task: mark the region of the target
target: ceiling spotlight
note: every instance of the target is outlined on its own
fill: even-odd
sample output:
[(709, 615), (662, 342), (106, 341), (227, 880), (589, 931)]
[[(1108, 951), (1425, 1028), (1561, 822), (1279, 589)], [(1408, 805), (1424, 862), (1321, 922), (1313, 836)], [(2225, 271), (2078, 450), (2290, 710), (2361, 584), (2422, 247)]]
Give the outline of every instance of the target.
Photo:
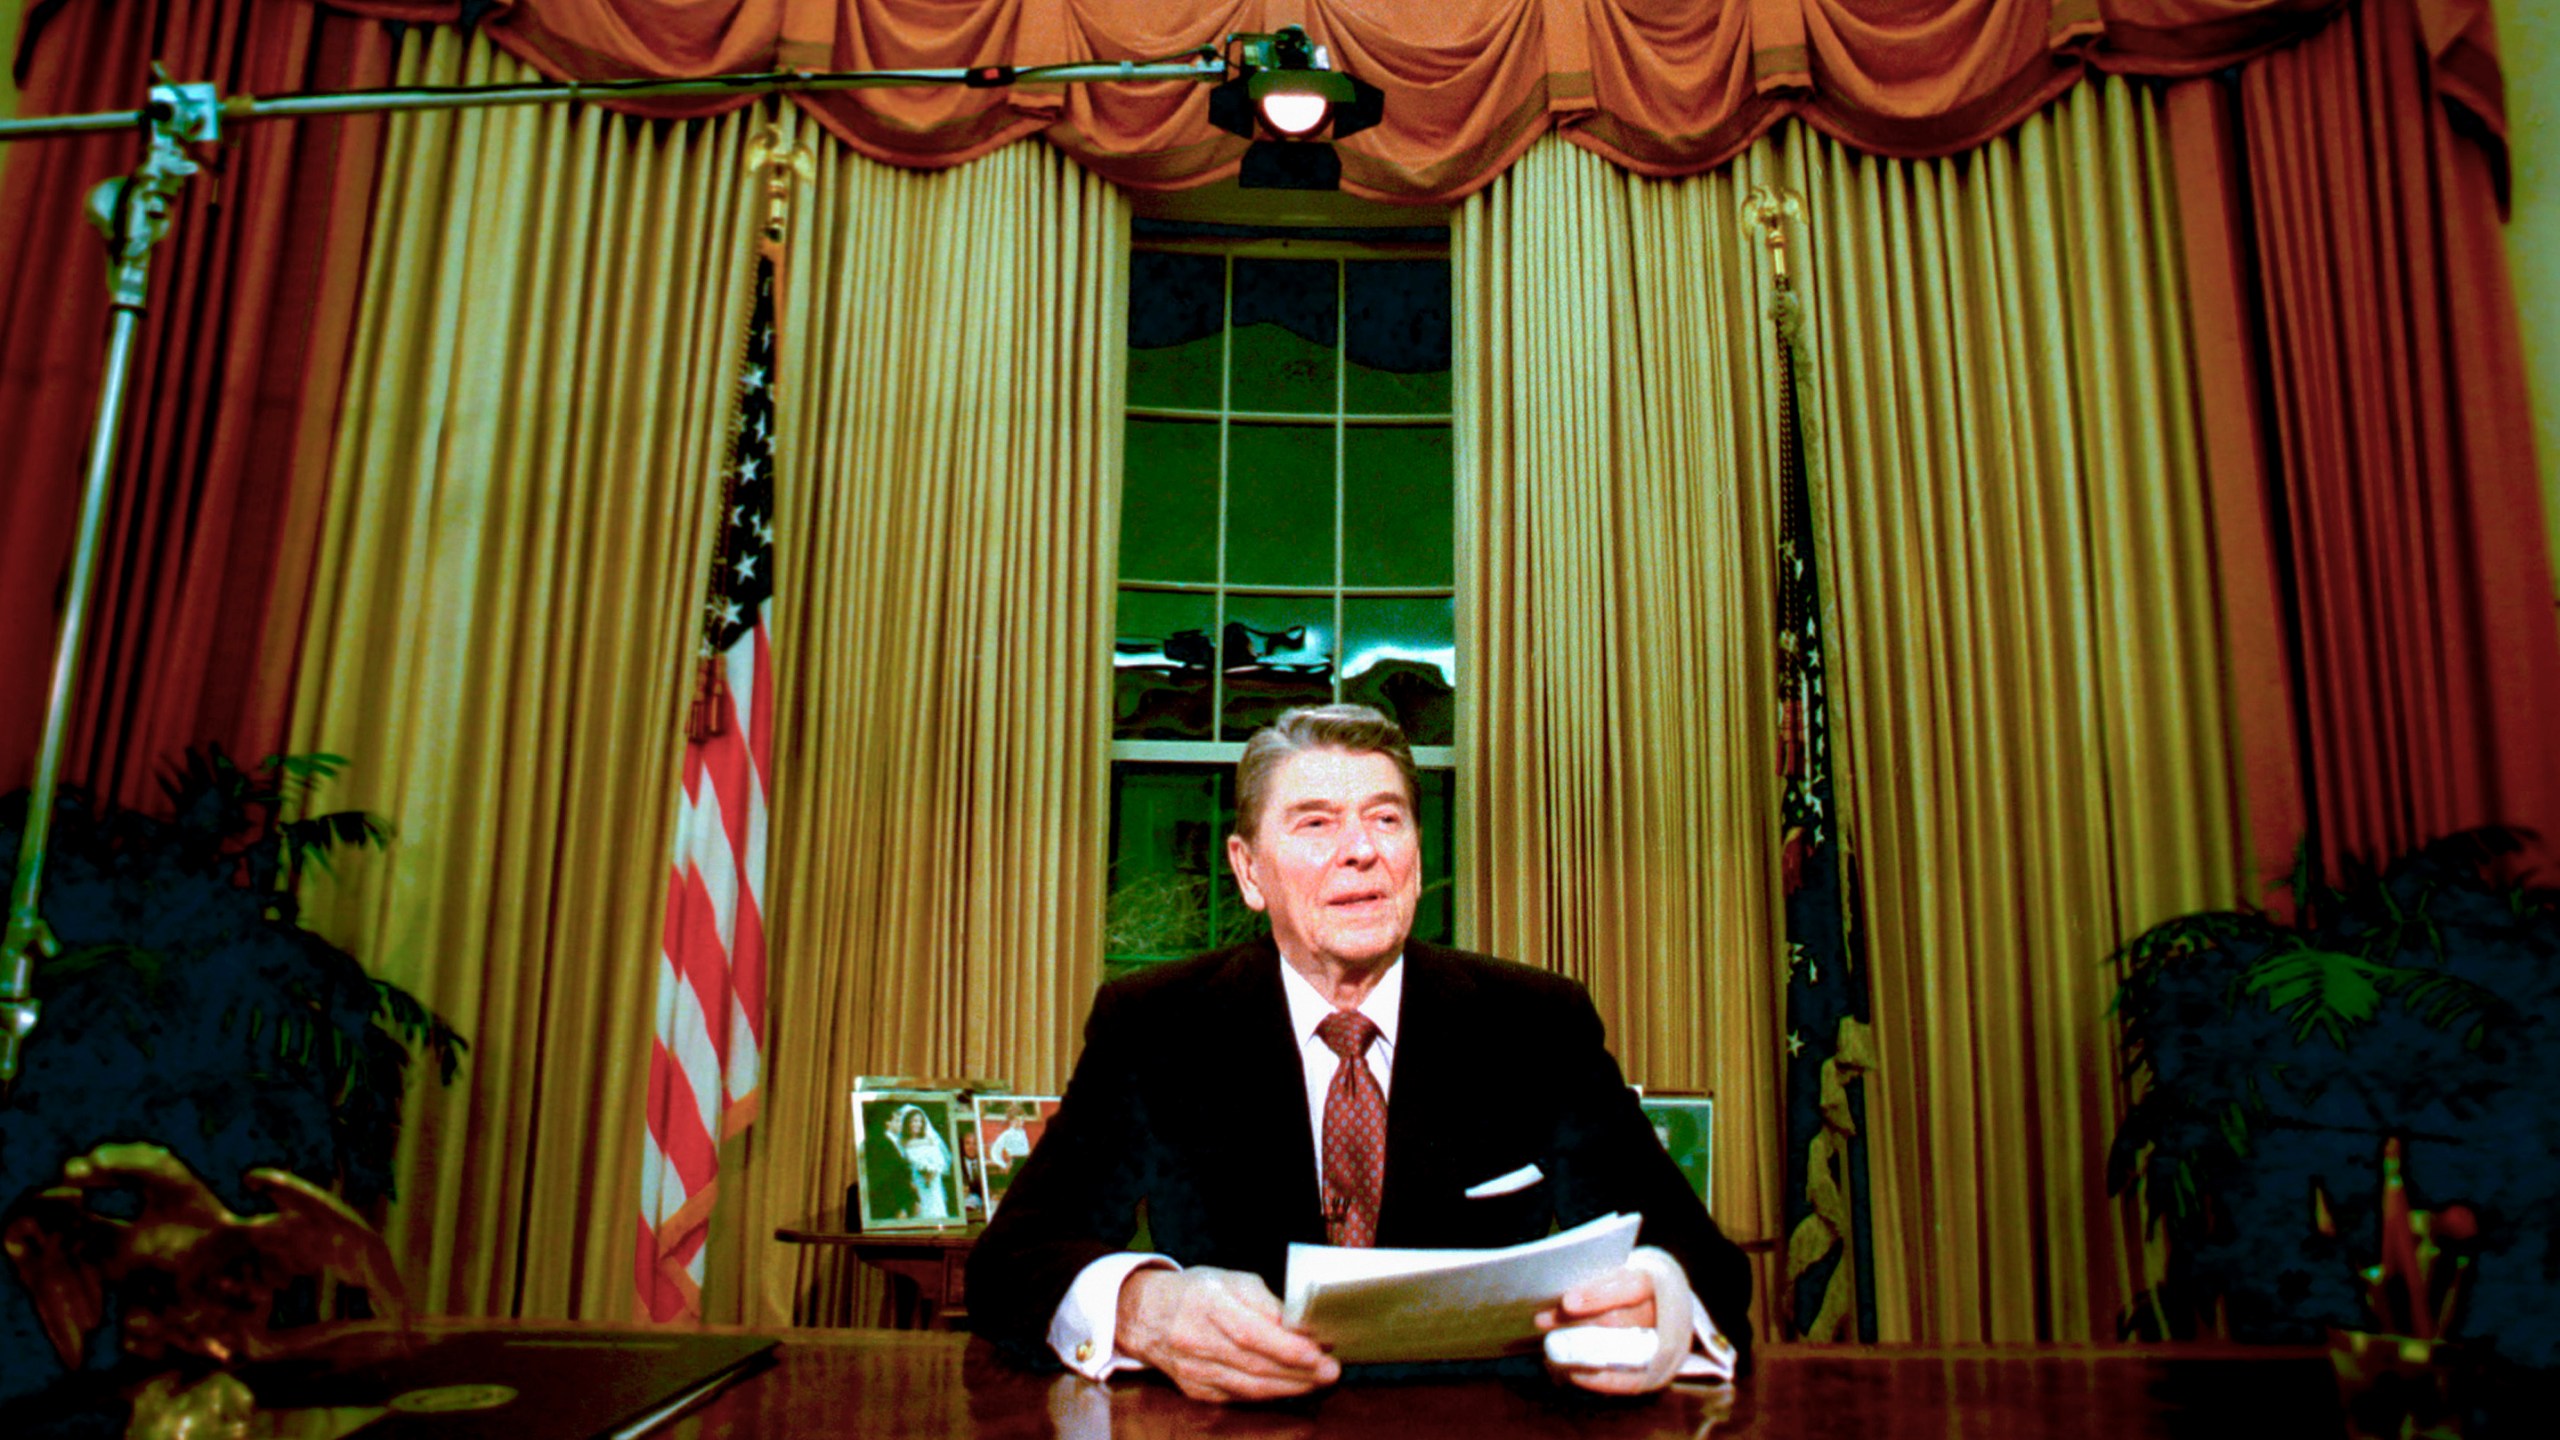
[[(1257, 107), (1264, 123), (1288, 137), (1295, 138), (1306, 136), (1324, 124), (1332, 107), (1324, 95), (1305, 91), (1276, 89), (1257, 97)], [(1288, 77), (1256, 77), (1284, 79)]]
[(1338, 189), (1340, 160), (1322, 139), (1338, 140), (1379, 123), (1383, 116), (1383, 93), (1376, 87), (1334, 69), (1327, 48), (1312, 43), (1303, 29), (1292, 25), (1275, 34), (1236, 34), (1228, 37), (1229, 62), (1236, 74), (1211, 90), (1209, 119), (1219, 128), (1251, 140), (1238, 177), (1243, 188)]

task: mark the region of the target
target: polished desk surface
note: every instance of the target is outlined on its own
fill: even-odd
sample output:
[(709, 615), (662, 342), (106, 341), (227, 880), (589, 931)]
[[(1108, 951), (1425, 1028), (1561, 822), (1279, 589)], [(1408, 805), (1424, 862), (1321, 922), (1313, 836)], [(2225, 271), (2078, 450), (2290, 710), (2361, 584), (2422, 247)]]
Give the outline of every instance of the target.
[(1708, 1436), (1792, 1440), (2063, 1436), (2110, 1440), (2173, 1436), (2180, 1440), (2337, 1440), (2344, 1428), (2327, 1359), (2318, 1351), (2235, 1348), (2083, 1349), (2040, 1347), (1941, 1349), (1770, 1347), (1753, 1375), (1729, 1390), (1683, 1386), (1643, 1402), (1612, 1402), (1549, 1390), (1542, 1381), (1489, 1379), (1349, 1385), (1280, 1406), (1226, 1408), (1191, 1401), (1154, 1376), (1126, 1376), (1108, 1385), (1011, 1369), (982, 1341), (951, 1333), (801, 1330), (785, 1337), (773, 1369), (741, 1381), (658, 1433), (690, 1440), (817, 1435), (1045, 1440), (1154, 1440), (1197, 1435), (1224, 1437), (1379, 1436), (1399, 1440), (1557, 1436), (1644, 1440)]

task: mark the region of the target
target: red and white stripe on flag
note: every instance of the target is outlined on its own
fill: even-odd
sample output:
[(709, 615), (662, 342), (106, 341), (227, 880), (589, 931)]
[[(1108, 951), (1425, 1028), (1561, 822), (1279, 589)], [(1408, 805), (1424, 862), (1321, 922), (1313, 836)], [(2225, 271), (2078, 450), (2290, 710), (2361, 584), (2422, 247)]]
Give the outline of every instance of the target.
[(719, 1143), (753, 1121), (761, 1076), (764, 970), (763, 889), (771, 701), (768, 627), (759, 623), (723, 656), (727, 702), (735, 712), (710, 741), (689, 743), (658, 977), (657, 1025), (648, 1086), (649, 1139), (642, 1184), (643, 1297), (649, 1318), (664, 1321), (698, 1314), (705, 1239), (717, 1174)]
[(720, 1142), (746, 1128), (757, 1112), (764, 1042), (765, 872), (774, 690), (771, 637), (773, 272), (769, 259), (759, 265), (757, 301), (740, 383), (720, 548), (715, 559), (701, 648), (703, 679), (686, 747), (662, 931), (635, 1276), (643, 1314), (654, 1321), (674, 1321), (699, 1316), (708, 1223), (715, 1198)]

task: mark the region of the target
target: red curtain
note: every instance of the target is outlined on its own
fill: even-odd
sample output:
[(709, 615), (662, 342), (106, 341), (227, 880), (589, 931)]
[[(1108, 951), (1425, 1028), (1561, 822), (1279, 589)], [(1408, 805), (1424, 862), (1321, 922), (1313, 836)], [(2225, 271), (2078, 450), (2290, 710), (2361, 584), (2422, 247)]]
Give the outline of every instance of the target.
[[(328, 433), (353, 312), (379, 122), (259, 124), (223, 146), (183, 196), (170, 237), (155, 256), (149, 309), (141, 329), (65, 775), (131, 801), (152, 796), (161, 764), (179, 747), (212, 740), (252, 760), (280, 742), (317, 507), (291, 505), (291, 486), (325, 477)], [(103, 245), (84, 217), (84, 196), (98, 181), (130, 171), (140, 151), (133, 134), (15, 142), (0, 159), (0, 436), (8, 437), (0, 484), (0, 615), (0, 673), (18, 678), (0, 697), (0, 790), (31, 778), (69, 564), (89, 422), (100, 384), (107, 313)], [(389, 42), (382, 25), (306, 6), (239, 0), (157, 0), (157, 4), (79, 4), (49, 16), (31, 6), (22, 52), (25, 116), (134, 108), (157, 58), (179, 79), (214, 79), (227, 95), (388, 83)]]
[[(1789, 114), (1875, 154), (1934, 155), (1965, 150), (2005, 130), (2093, 68), (2150, 75), (2200, 75), (2294, 40), (2353, 0), (1617, 0), (1448, 0), (1387, 6), (1367, 0), (770, 0), (500, 0), (482, 23), (511, 51), (559, 79), (703, 75), (784, 67), (858, 69), (1163, 57), (1241, 31), (1301, 23), (1348, 68), (1384, 86), (1391, 98), (1385, 123), (1343, 143), (1345, 188), (1389, 199), (1448, 201), (1481, 187), (1549, 127), (1630, 169), (1653, 174), (1693, 173), (1716, 166)], [(917, 168), (960, 164), (1024, 134), (1039, 133), (1115, 183), (1170, 189), (1232, 174), (1243, 143), (1211, 128), (1190, 82), (1152, 85), (844, 91), (801, 101), (834, 134), (876, 159)], [(2488, 0), (2417, 0), (2416, 20), (2430, 32), (2473, 42), (2430, 45), (2447, 71), (2444, 94), (2495, 116), (2495, 55), (2486, 43)], [(383, 18), (456, 19), (456, 0), (337, 0)], [(739, 101), (636, 104), (645, 114), (700, 113)]]
[[(2350, 855), (2378, 861), (2453, 830), (2492, 822), (2524, 826), (2560, 840), (2560, 752), (2548, 734), (2560, 707), (2560, 641), (2517, 321), (2500, 225), (2499, 151), (2464, 132), (2496, 99), (2494, 66), (2431, 63), (2450, 51), (2487, 54), (2485, 30), (2435, 26), (2415, 0), (2370, 0), (2336, 27), (2244, 69), (2234, 100), (2240, 145), (2226, 183), (2245, 199), (2257, 287), (2249, 298), (2265, 353), (2256, 366), (2265, 451), (2278, 483), (2268, 492), (2276, 585), (2290, 601), (2296, 740), (2317, 856), (2331, 870)], [(2459, 110), (2441, 102), (2470, 86)]]

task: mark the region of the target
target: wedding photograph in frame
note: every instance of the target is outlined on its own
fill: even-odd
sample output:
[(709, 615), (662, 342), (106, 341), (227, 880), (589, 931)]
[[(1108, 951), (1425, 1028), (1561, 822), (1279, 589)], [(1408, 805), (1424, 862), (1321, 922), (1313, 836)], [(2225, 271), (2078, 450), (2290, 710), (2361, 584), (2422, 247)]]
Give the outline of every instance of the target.
[(1710, 1094), (1656, 1091), (1641, 1096), (1639, 1103), (1655, 1133), (1703, 1203), (1709, 1198), (1712, 1174), (1712, 1124), (1713, 1098)]
[(1020, 1167), (1037, 1144), (1060, 1100), (1057, 1096), (981, 1094), (975, 1100), (976, 1153), (981, 1157), (981, 1196), (985, 1216), (991, 1219)]
[(965, 1197), (960, 1130), (970, 1109), (957, 1092), (946, 1090), (899, 1089), (851, 1092), (856, 1141), (857, 1194), (853, 1228), (866, 1232), (960, 1228), (971, 1220)]

